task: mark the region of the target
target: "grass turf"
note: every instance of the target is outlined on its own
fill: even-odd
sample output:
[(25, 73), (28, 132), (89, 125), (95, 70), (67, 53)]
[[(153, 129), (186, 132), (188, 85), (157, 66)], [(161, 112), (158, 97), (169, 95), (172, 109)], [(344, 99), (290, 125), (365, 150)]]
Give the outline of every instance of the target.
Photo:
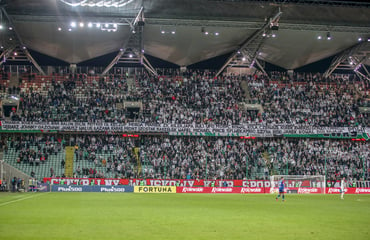
[(275, 195), (200, 194), (142, 194), (120, 193), (23, 193), (19, 194), (0, 193), (0, 240), (17, 239), (142, 239), (256, 239), (282, 239), (286, 240), (297, 239), (366, 239), (370, 239), (370, 195), (346, 195), (344, 200), (340, 200), (339, 195), (288, 195), (285, 202), (275, 202)]

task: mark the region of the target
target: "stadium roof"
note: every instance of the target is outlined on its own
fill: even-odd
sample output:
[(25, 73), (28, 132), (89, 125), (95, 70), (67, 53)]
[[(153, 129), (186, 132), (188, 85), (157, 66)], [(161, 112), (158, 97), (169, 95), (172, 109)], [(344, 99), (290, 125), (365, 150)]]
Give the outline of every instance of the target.
[[(78, 63), (120, 50), (132, 33), (132, 24), (142, 7), (145, 24), (143, 28), (143, 45), (145, 53), (181, 66), (187, 66), (204, 60), (235, 51), (250, 37), (263, 27), (278, 10), (282, 12), (274, 23), (279, 29), (272, 32), (277, 37), (266, 37), (258, 48), (258, 59), (288, 69), (294, 69), (336, 54), (358, 43), (359, 38), (367, 40), (370, 36), (370, 3), (355, 1), (258, 1), (224, 0), (115, 0), (108, 1), (87, 0), (1, 0), (4, 11), (0, 19), (5, 22), (7, 17), (11, 20), (7, 24), (13, 24), (14, 29), (23, 45), (30, 49), (70, 63)], [(109, 23), (117, 23), (117, 31), (102, 31), (95, 27), (96, 23)], [(73, 20), (78, 25), (72, 29), (70, 25)], [(363, 63), (370, 65), (369, 55)], [(123, 5), (119, 7), (108, 6), (115, 3)], [(88, 28), (87, 23), (94, 23), (94, 27)], [(79, 26), (80, 21), (84, 23), (84, 27)], [(328, 33), (332, 40), (326, 40)], [(107, 4), (99, 8), (98, 4)], [(4, 34), (1, 41), (4, 45)], [(81, 6), (85, 4), (91, 4), (91, 6)], [(370, 51), (367, 45), (365, 50)]]

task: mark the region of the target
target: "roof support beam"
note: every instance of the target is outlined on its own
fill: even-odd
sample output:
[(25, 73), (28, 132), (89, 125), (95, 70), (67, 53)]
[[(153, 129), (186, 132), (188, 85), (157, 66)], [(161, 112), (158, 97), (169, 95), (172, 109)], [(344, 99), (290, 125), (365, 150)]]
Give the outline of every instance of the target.
[(9, 47), (2, 52), (0, 56), (0, 67), (4, 62), (5, 64), (6, 60), (11, 53), (14, 49), (16, 47), (9, 46), (11, 47)]
[(141, 7), (136, 17), (129, 23), (131, 30), (131, 32), (128, 38), (124, 40), (124, 42), (120, 50), (116, 56), (111, 62), (105, 69), (102, 73), (103, 75), (107, 74), (114, 65), (118, 63), (136, 64), (140, 64), (144, 66), (147, 71), (156, 76), (158, 75), (154, 68), (151, 65), (144, 55), (143, 30), (145, 24), (144, 19), (144, 11), (143, 7)]
[[(45, 75), (46, 75), (45, 73), (37, 62), (31, 55), (23, 42), (14, 25), (12, 20), (9, 16), (4, 7), (0, 7), (2, 12), (5, 16), (10, 25), (12, 26), (14, 34), (16, 39), (15, 39), (19, 46), (18, 47), (20, 49), (31, 63), (32, 63), (39, 72), (40, 74)], [(13, 46), (11, 51), (15, 49), (17, 46), (14, 47)]]
[(361, 66), (364, 61), (366, 61), (367, 52), (369, 52), (369, 47), (365, 47), (370, 44), (369, 43), (365, 41), (358, 43), (346, 49), (337, 55), (333, 60), (331, 64), (324, 74), (323, 75), (324, 78), (328, 78), (336, 69), (342, 67), (346, 67), (347, 70), (356, 70)]
[(158, 75), (157, 71), (156, 71), (144, 55), (143, 56), (143, 65), (147, 70), (148, 71), (152, 73), (153, 75), (157, 77)]
[[(267, 20), (265, 24), (261, 28), (257, 30), (242, 43), (232, 54), (225, 63), (219, 70), (216, 74), (216, 77), (220, 75), (224, 70), (227, 66), (232, 65), (232, 61), (241, 61), (238, 58), (242, 57), (242, 62), (248, 61), (249, 66), (253, 65), (257, 59), (258, 52), (260, 48), (261, 48), (263, 44), (265, 39), (263, 35), (266, 31), (270, 29), (270, 24), (278, 21), (282, 13), (279, 8), (277, 13)], [(243, 54), (243, 56), (239, 55)]]

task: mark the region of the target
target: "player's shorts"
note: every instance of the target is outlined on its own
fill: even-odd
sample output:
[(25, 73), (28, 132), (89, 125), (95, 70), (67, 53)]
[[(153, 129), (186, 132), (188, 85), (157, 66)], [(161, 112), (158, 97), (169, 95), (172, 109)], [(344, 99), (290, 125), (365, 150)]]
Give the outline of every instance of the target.
[(284, 189), (279, 189), (279, 193), (284, 193)]

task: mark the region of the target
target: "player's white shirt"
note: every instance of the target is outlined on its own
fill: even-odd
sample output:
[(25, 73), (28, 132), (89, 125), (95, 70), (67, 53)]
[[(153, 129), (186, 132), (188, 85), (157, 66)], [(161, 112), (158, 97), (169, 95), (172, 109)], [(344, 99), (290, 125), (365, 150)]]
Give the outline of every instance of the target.
[(342, 178), (340, 187), (342, 191), (345, 189), (345, 182)]

